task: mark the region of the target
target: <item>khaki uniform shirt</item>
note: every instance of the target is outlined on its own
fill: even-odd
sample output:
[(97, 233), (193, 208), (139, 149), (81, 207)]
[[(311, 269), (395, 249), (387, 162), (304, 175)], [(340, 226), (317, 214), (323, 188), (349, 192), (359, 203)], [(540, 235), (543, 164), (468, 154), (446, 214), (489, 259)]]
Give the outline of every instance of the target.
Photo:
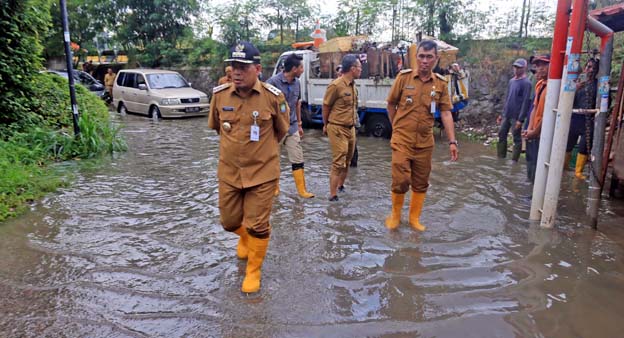
[(114, 82), (116, 74), (110, 74), (106, 73), (104, 79), (104, 83), (106, 87), (112, 87), (114, 84)]
[(434, 115), (431, 111), (431, 102), (435, 101), (436, 107), (441, 111), (449, 111), (453, 108), (448, 94), (446, 79), (440, 75), (433, 73), (431, 78), (424, 82), (420, 79), (418, 71), (407, 69), (400, 73), (394, 82), (387, 99), (388, 104), (396, 105), (397, 109), (392, 124), (392, 134), (391, 143), (392, 149), (402, 151), (409, 155), (413, 155), (418, 149), (434, 146), (433, 128), (434, 124)]
[(357, 92), (354, 81), (348, 82), (345, 77), (339, 77), (331, 82), (327, 88), (323, 100), (323, 104), (331, 107), (328, 118), (328, 123), (339, 125), (346, 127), (351, 127), (355, 125), (355, 112), (357, 108), (358, 101)]
[[(250, 96), (246, 98), (240, 97), (235, 90), (235, 86), (230, 83), (214, 88), (210, 106), (208, 125), (220, 134), (220, 155), (217, 173), (218, 178), (233, 186), (244, 188), (252, 187), (278, 178), (280, 173), (278, 141), (286, 136), (289, 126), (289, 109), (284, 96), (277, 88), (263, 83), (258, 80), (252, 88)], [(259, 113), (256, 122), (260, 129), (259, 136), (259, 141), (250, 141), (251, 128), (254, 124), (254, 119), (252, 114), (255, 110)]]

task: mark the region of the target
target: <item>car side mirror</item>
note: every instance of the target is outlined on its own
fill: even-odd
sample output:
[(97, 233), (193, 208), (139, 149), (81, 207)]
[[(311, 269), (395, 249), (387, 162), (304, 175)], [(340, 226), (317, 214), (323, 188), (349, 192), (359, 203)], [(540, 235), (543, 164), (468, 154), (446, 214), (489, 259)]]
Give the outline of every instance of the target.
[(138, 88), (141, 90), (147, 90), (147, 88), (146, 84), (142, 84), (144, 83), (140, 84), (139, 83)]

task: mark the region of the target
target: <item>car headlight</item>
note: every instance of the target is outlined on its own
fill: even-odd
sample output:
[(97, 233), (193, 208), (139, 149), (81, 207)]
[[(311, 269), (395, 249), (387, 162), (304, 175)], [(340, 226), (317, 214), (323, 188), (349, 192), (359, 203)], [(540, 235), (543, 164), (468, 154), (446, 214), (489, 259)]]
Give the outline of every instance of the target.
[(200, 102), (203, 103), (208, 103), (208, 97), (207, 95), (203, 95), (201, 96), (200, 97)]
[(181, 104), (181, 103), (180, 99), (176, 98), (164, 98), (166, 99), (162, 99), (161, 102), (162, 105), (177, 105)]

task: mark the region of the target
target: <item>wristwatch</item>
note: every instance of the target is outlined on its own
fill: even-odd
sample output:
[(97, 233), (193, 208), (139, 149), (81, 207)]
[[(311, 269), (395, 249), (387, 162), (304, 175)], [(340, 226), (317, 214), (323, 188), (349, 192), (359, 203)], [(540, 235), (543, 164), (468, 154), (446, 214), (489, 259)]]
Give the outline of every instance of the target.
[(458, 144), (457, 140), (452, 140), (454, 141), (449, 141), (449, 145), (453, 145), (453, 144), (457, 146), (458, 148)]

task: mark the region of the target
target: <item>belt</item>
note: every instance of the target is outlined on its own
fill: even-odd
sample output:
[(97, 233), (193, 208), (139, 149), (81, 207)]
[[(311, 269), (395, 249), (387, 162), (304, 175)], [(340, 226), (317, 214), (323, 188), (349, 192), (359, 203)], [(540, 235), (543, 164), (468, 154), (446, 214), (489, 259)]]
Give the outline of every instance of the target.
[(354, 127), (354, 125), (353, 124), (349, 125), (341, 124), (332, 122), (328, 122), (328, 124), (330, 124), (340, 126), (342, 127), (349, 128), (349, 129)]

